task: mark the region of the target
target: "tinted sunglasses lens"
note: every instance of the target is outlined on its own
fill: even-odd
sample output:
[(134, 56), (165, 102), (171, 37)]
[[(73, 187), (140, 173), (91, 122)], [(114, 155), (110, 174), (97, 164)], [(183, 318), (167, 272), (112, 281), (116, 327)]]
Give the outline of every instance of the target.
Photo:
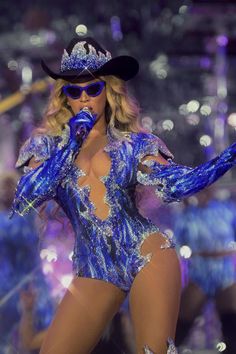
[(79, 98), (81, 95), (81, 91), (80, 87), (74, 86), (66, 86), (68, 87), (64, 87), (64, 93), (68, 96), (72, 98)]
[(91, 84), (87, 89), (87, 91), (86, 89), (88, 95), (91, 96), (96, 96), (100, 94), (102, 90), (104, 85), (102, 85), (104, 84), (99, 82), (97, 83)]

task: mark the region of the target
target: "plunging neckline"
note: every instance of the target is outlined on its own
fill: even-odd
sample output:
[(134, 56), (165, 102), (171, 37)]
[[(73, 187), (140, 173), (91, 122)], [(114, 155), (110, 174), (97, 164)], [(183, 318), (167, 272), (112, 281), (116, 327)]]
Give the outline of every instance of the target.
[[(104, 197), (104, 201), (110, 208), (109, 213), (105, 219), (101, 218), (95, 214), (96, 205), (93, 202), (89, 197), (91, 190), (91, 184), (86, 184), (82, 186), (79, 185), (78, 180), (81, 177), (86, 177), (87, 175), (80, 166), (75, 164), (76, 157), (72, 163), (75, 179), (73, 182), (73, 186), (77, 189), (79, 193), (83, 193), (81, 195), (82, 198), (86, 198), (88, 203), (89, 203), (91, 208), (89, 213), (90, 217), (94, 218), (99, 225), (107, 226), (114, 215), (114, 211), (111, 205), (112, 204), (110, 199), (109, 188), (114, 184), (110, 183), (114, 176), (114, 173), (117, 161), (116, 159), (116, 155), (114, 151), (120, 148), (123, 143), (124, 139), (118, 139), (114, 138), (109, 126), (107, 128), (107, 142), (101, 149), (101, 151), (106, 152), (110, 160), (110, 167), (109, 171), (105, 175), (98, 177), (98, 180), (102, 182), (105, 186), (106, 190)], [(69, 130), (64, 132), (60, 145), (63, 146), (68, 142), (69, 136)]]
[(114, 170), (115, 164), (115, 163), (114, 159), (112, 155), (112, 151), (109, 148), (110, 145), (112, 140), (113, 140), (111, 136), (110, 137), (108, 133), (108, 140), (107, 144), (100, 150), (107, 153), (110, 160), (110, 168), (107, 174), (97, 177), (97, 178), (100, 182), (104, 184), (106, 191), (103, 198), (105, 203), (109, 206), (108, 216), (104, 219), (100, 218), (96, 213), (97, 206), (95, 204), (90, 198), (91, 186), (90, 184), (86, 184), (82, 186), (78, 183), (78, 179), (80, 179), (80, 177), (84, 177), (88, 176), (82, 168), (78, 165), (73, 162), (73, 166), (75, 173), (76, 177), (75, 184), (75, 188), (83, 194), (87, 196), (86, 197), (91, 207), (90, 213), (90, 217), (93, 217), (96, 222), (100, 224), (102, 227), (102, 225), (107, 226), (109, 223), (113, 214), (112, 207), (110, 203), (108, 190), (109, 188), (109, 183), (108, 181), (112, 178)]
[[(107, 177), (109, 176), (112, 169), (112, 159), (109, 153), (109, 149), (108, 148), (112, 140), (113, 140), (109, 132), (107, 127), (107, 131), (106, 134), (107, 140), (106, 144), (93, 155), (90, 159), (90, 160), (94, 158), (99, 152), (103, 152), (107, 153), (109, 158), (110, 158), (110, 168), (107, 174), (101, 176), (97, 178), (102, 181), (101, 178)], [(87, 173), (85, 173), (84, 169), (75, 162), (77, 160), (75, 159), (73, 163), (73, 165), (80, 173), (81, 171), (81, 176), (79, 177), (85, 176), (83, 177), (87, 176)], [(76, 157), (77, 158), (80, 153), (80, 150), (78, 154)], [(84, 187), (78, 186), (81, 188), (83, 188)]]

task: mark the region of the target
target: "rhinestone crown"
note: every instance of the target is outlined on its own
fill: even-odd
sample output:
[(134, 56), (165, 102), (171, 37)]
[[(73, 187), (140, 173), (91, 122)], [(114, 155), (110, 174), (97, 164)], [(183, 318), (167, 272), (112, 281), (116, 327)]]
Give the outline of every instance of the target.
[(100, 51), (97, 52), (95, 48), (92, 45), (88, 44), (89, 51), (88, 52), (84, 46), (87, 43), (84, 41), (77, 43), (73, 48), (70, 56), (65, 49), (62, 57), (61, 66), (61, 72), (72, 70), (87, 70), (85, 69), (92, 70), (97, 70), (112, 58), (110, 52), (106, 51), (106, 55)]

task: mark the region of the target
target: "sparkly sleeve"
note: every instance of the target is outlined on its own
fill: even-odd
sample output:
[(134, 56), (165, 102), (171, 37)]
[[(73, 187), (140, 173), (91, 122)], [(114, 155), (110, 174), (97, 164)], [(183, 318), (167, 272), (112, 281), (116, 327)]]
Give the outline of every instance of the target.
[(173, 159), (174, 155), (170, 152), (165, 143), (158, 137), (153, 134), (149, 133), (140, 133), (137, 135), (136, 146), (136, 152), (135, 152), (138, 162), (141, 162), (141, 159), (147, 155), (149, 155), (158, 156), (160, 153), (164, 158), (169, 159)]
[[(236, 142), (225, 150), (218, 156), (208, 162), (204, 163), (199, 166), (194, 168), (176, 164), (165, 145), (160, 146), (162, 143), (159, 139), (155, 140), (152, 135), (150, 138), (150, 145), (144, 142), (138, 143), (138, 162), (148, 167), (148, 172), (142, 172), (138, 167), (137, 174), (137, 182), (144, 185), (154, 186), (156, 195), (164, 201), (168, 203), (170, 202), (179, 201), (183, 198), (194, 194), (211, 184), (219, 178), (235, 165)], [(147, 155), (156, 156), (160, 153), (163, 157), (165, 154), (169, 164), (162, 164), (154, 160), (145, 160), (141, 162), (141, 158)]]
[(43, 161), (37, 168), (25, 167), (24, 174), (17, 183), (15, 194), (9, 217), (10, 219), (17, 212), (20, 216), (27, 214), (29, 211), (38, 207), (44, 202), (55, 198), (57, 194), (57, 188), (59, 185), (67, 175), (73, 164), (72, 163), (78, 150), (76, 146), (72, 145), (70, 141), (63, 142), (64, 137), (62, 135), (62, 139), (57, 145), (56, 140), (57, 138), (44, 135), (39, 136), (28, 139), (22, 147), (16, 165), (18, 167), (25, 165), (33, 155), (36, 161)]
[(42, 162), (49, 158), (54, 146), (55, 142), (53, 141), (53, 137), (48, 135), (38, 134), (39, 135), (32, 136), (26, 140), (20, 149), (19, 153), (18, 158), (15, 165), (16, 168), (23, 167), (24, 167), (23, 171), (26, 172), (30, 170), (32, 168), (27, 167), (27, 165), (31, 158), (34, 157), (35, 158), (35, 162)]

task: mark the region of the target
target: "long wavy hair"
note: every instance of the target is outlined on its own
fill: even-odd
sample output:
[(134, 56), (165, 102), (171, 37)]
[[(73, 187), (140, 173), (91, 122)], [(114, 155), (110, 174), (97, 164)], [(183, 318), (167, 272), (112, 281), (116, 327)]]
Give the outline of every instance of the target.
[[(105, 118), (113, 136), (119, 139), (124, 137), (124, 133), (146, 131), (141, 125), (140, 120), (140, 107), (136, 100), (130, 94), (124, 81), (114, 76), (101, 76), (99, 79), (106, 82), (106, 90), (107, 100), (105, 110)], [(66, 80), (58, 79), (53, 86), (46, 110), (41, 125), (34, 130), (32, 134), (45, 133), (55, 136), (61, 135), (65, 124), (67, 123), (74, 114), (67, 102), (67, 98), (62, 92), (62, 87), (68, 83)]]

